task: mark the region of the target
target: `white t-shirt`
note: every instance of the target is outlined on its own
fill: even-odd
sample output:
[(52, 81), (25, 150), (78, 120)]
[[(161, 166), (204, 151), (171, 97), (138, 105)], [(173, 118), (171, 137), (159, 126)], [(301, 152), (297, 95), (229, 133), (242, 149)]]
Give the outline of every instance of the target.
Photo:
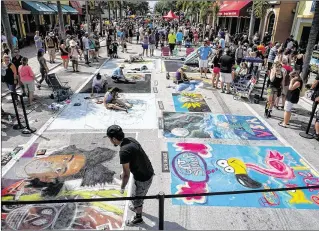
[(103, 79), (102, 77), (99, 81), (96, 77), (96, 75), (93, 79), (92, 87), (97, 86), (101, 86), (102, 88), (103, 84)]

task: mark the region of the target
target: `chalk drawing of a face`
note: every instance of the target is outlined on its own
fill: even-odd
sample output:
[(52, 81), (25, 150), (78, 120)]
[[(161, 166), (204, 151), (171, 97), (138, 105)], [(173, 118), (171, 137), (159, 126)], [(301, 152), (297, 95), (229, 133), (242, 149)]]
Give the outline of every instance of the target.
[(176, 136), (181, 137), (186, 137), (190, 133), (188, 129), (184, 128), (175, 128), (173, 129), (172, 129), (171, 133)]
[(28, 176), (32, 178), (39, 178), (43, 182), (49, 182), (53, 179), (59, 177), (65, 177), (76, 174), (82, 169), (85, 164), (86, 159), (84, 155), (76, 154), (71, 155), (60, 155), (50, 156), (34, 160), (29, 163), (25, 166), (25, 171)]

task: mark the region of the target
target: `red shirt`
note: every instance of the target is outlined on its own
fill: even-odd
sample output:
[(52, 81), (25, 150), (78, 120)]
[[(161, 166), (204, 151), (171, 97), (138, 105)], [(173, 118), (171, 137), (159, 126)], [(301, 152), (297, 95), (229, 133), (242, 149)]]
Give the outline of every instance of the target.
[(290, 73), (291, 71), (292, 73), (293, 69), (290, 65), (282, 65), (282, 66), (286, 71)]

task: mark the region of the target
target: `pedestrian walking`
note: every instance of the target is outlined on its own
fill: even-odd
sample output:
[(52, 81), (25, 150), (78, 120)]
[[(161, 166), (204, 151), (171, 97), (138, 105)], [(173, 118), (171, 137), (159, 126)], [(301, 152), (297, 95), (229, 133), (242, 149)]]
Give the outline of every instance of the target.
[[(142, 45), (143, 51), (143, 56), (145, 55), (147, 58), (148, 54), (149, 39), (148, 33), (144, 33), (146, 34), (143, 36), (143, 41)], [(145, 54), (146, 52), (146, 56)]]
[[(121, 185), (121, 193), (123, 194), (130, 177), (130, 173), (133, 173), (134, 181), (132, 193), (132, 197), (139, 196), (146, 196), (147, 193), (152, 183), (153, 178), (154, 174), (154, 170), (150, 161), (147, 155), (138, 141), (130, 137), (126, 138), (123, 132), (121, 127), (117, 125), (111, 125), (107, 130), (107, 135), (111, 142), (115, 146), (120, 146), (120, 152), (119, 150), (120, 159), (120, 163), (123, 168), (123, 172), (121, 175), (122, 182)], [(128, 207), (137, 214), (131, 220), (126, 222), (126, 226), (134, 226), (139, 224), (143, 222), (142, 214), (143, 210), (143, 199), (137, 199), (132, 201), (132, 204)]]
[(73, 72), (79, 72), (78, 67), (78, 60), (81, 54), (81, 52), (77, 44), (74, 40), (71, 40), (70, 43), (70, 59), (72, 63)]
[(39, 49), (43, 48), (43, 42), (41, 36), (39, 36), (39, 31), (36, 31), (35, 33), (34, 40), (36, 48), (37, 53)]
[(203, 46), (200, 47), (197, 51), (197, 53), (199, 57), (199, 65), (201, 77), (203, 77), (203, 71), (204, 73), (204, 77), (207, 78), (208, 60), (208, 59), (212, 54), (212, 50), (208, 45), (208, 40), (206, 40), (203, 42)]
[(40, 90), (42, 82), (45, 80), (47, 82), (48, 82), (47, 77), (47, 75), (49, 71), (48, 67), (46, 63), (46, 59), (44, 57), (44, 51), (42, 48), (38, 50), (37, 58), (39, 63), (40, 67), (41, 78), (37, 87)]
[(88, 39), (89, 33), (87, 32), (86, 31), (82, 39), (83, 46), (83, 50), (85, 61), (85, 65), (86, 63), (89, 67), (90, 66), (89, 63), (90, 63), (89, 60), (89, 52), (90, 48), (89, 41), (89, 37)]
[(45, 42), (48, 52), (49, 56), (49, 62), (51, 63), (55, 63), (55, 60), (56, 56), (55, 58), (56, 49), (54, 39), (54, 33), (52, 32), (51, 31), (48, 35), (47, 37), (46, 35)]
[[(12, 62), (15, 66), (17, 70), (19, 70), (19, 68), (22, 63), (22, 58), (23, 58), (20, 54), (18, 49), (15, 49), (13, 52)], [(18, 81), (18, 82), (23, 92), (23, 96), (25, 96), (26, 95), (24, 86), (22, 82), (21, 81), (20, 76), (18, 71)]]
[(230, 85), (233, 80), (232, 75), (232, 68), (235, 61), (230, 55), (230, 50), (228, 49), (226, 49), (225, 55), (221, 56), (220, 61), (220, 71), (221, 91), (223, 93), (225, 92), (224, 89), (224, 83), (226, 83), (226, 92), (228, 94), (230, 94)]
[(21, 64), (18, 70), (20, 78), (20, 80), (27, 91), (28, 95), (29, 102), (29, 106), (32, 105), (35, 88), (35, 84), (34, 82), (36, 81), (35, 76), (30, 66), (28, 66), (28, 59), (25, 57), (23, 57), (22, 60), (22, 66)]
[(69, 61), (69, 53), (66, 47), (65, 42), (66, 41), (62, 40), (60, 42), (60, 49), (61, 57), (63, 62), (63, 66), (65, 70), (67, 70)]
[(15, 66), (11, 61), (9, 55), (6, 54), (3, 56), (3, 60), (1, 68), (1, 81), (5, 83), (10, 91), (16, 93), (16, 87), (18, 83), (18, 81), (17, 70)]
[(168, 42), (170, 50), (171, 56), (173, 56), (173, 52), (175, 48), (176, 40), (176, 35), (173, 30), (171, 30), (168, 36)]

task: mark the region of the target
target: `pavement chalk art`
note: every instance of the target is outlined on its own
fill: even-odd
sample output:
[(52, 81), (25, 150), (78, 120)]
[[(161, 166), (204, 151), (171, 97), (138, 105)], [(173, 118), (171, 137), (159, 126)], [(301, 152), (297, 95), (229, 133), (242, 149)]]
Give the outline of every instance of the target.
[(126, 94), (120, 94), (120, 99), (124, 100), (133, 105), (133, 107), (127, 111), (129, 112), (110, 110), (106, 109), (103, 104), (96, 104), (96, 99), (90, 100), (83, 99), (90, 96), (90, 94), (79, 94), (74, 98), (73, 102), (77, 102), (82, 104), (79, 106), (73, 106), (74, 103), (72, 103), (65, 108), (63, 112), (53, 121), (48, 130), (65, 129), (102, 129), (106, 130), (110, 125), (116, 124), (120, 126), (124, 129), (155, 129), (157, 126), (156, 111), (155, 94), (128, 93)]
[[(313, 169), (290, 147), (258, 147), (230, 145), (195, 143), (168, 143), (168, 147), (171, 175), (171, 194), (185, 194), (215, 192), (247, 190), (259, 189), (282, 188), (319, 185), (319, 173)], [(174, 199), (172, 201), (174, 205), (222, 206), (239, 207), (276, 208), (313, 209), (319, 209), (319, 189), (263, 193), (229, 195), (206, 197), (198, 196)]]
[(164, 132), (164, 136), (167, 138), (204, 138), (227, 139), (254, 140), (278, 140), (272, 133), (260, 120), (253, 116), (224, 115), (213, 114), (209, 113), (191, 113), (169, 112), (163, 112)]
[(211, 111), (205, 100), (201, 94), (197, 93), (174, 93), (172, 94), (174, 103), (175, 109), (178, 112), (211, 112)]
[[(115, 172), (112, 166), (116, 165), (116, 151), (105, 148), (95, 148), (92, 150), (84, 150), (72, 145), (53, 152), (49, 155), (38, 157), (34, 156), (41, 147), (35, 143), (23, 155), (5, 175), (2, 179), (1, 190), (1, 194), (2, 200), (34, 200), (38, 201), (51, 199), (52, 200), (82, 198), (109, 198), (120, 197), (120, 180), (115, 178)], [(103, 202), (81, 203), (49, 204), (9, 206), (2, 206), (2, 226), (5, 229), (20, 230), (70, 230), (81, 229), (90, 230), (119, 229), (123, 227), (123, 216), (125, 208), (125, 201), (120, 202)]]

